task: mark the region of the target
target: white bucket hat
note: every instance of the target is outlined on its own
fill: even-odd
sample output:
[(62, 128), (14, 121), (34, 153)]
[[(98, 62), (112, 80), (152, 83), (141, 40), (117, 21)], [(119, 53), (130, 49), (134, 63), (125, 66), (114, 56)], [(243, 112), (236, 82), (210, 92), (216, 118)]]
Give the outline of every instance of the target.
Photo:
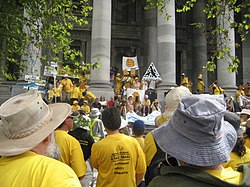
[(248, 109), (244, 109), (238, 114), (245, 114), (250, 116), (250, 110)]
[(177, 159), (196, 166), (212, 166), (224, 163), (230, 159), (230, 153), (236, 143), (237, 135), (233, 126), (228, 122), (224, 120), (224, 114), (226, 110), (225, 103), (222, 95), (210, 95), (204, 94), (202, 95), (193, 95), (183, 98), (169, 123), (156, 129), (152, 132), (155, 140), (159, 147), (164, 151)]
[(101, 115), (101, 113), (98, 108), (92, 108), (90, 113), (89, 116), (91, 118), (95, 118)]
[(52, 104), (48, 106), (42, 99), (40, 95), (37, 91), (28, 91), (28, 92), (21, 94), (11, 98), (1, 105), (0, 110), (0, 115), (1, 119), (0, 124), (0, 156), (11, 156), (20, 154), (32, 149), (36, 146), (41, 142), (55, 130), (71, 113), (71, 109), (70, 105), (64, 103), (60, 103)]
[(183, 97), (188, 96), (192, 94), (188, 88), (186, 87), (180, 86), (182, 87), (176, 87), (169, 91), (167, 95), (165, 97), (166, 111), (164, 112), (164, 116), (168, 118), (172, 118), (173, 115), (175, 110), (176, 110), (179, 104), (179, 103)]

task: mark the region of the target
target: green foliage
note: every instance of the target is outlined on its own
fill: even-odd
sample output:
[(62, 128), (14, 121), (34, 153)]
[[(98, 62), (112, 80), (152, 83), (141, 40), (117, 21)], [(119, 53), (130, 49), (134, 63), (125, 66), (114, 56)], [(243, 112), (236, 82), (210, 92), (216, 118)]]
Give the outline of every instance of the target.
[[(228, 47), (230, 43), (229, 33), (230, 29), (234, 29), (239, 35), (242, 41), (246, 41), (246, 36), (249, 32), (250, 22), (250, 4), (249, 0), (245, 1), (229, 0), (206, 0), (206, 5), (203, 11), (206, 15), (207, 20), (211, 23), (208, 27), (207, 33), (209, 38), (215, 38), (214, 43), (216, 48), (214, 49), (214, 53), (211, 57), (209, 62), (208, 60), (206, 67), (208, 71), (212, 71), (216, 68), (216, 64), (217, 60), (223, 59), (225, 62), (225, 59), (230, 59), (230, 61), (227, 61), (228, 65), (228, 70), (233, 72), (237, 71), (238, 65), (240, 62), (238, 58), (232, 56)], [(169, 15), (166, 11), (166, 7), (169, 0), (146, 0), (146, 9), (154, 8), (158, 7), (159, 13)], [(184, 13), (191, 10), (194, 7), (197, 0), (175, 0), (177, 7), (176, 11), (179, 13)], [(205, 25), (203, 23), (192, 23), (193, 26), (200, 28)], [(240, 19), (234, 19), (234, 15), (242, 17)], [(239, 47), (240, 45), (238, 42), (234, 47)]]
[(81, 82), (83, 82), (85, 81), (88, 74), (90, 74), (90, 71), (94, 69), (102, 67), (101, 66), (101, 64), (97, 62), (92, 63), (90, 64), (86, 64), (83, 62), (79, 63), (75, 63), (73, 66), (68, 65), (62, 66), (59, 67), (58, 72), (59, 75), (63, 75), (67, 73), (69, 75), (73, 77), (77, 77), (79, 78)]
[[(75, 3), (71, 0), (0, 0), (0, 41), (2, 46), (0, 52), (0, 62), (16, 63), (21, 69), (25, 69), (26, 59), (30, 59), (32, 56), (31, 48), (43, 49), (46, 53), (42, 55), (38, 55), (32, 60), (40, 59), (43, 63), (52, 61), (57, 62), (62, 62), (63, 59), (59, 58), (60, 54), (63, 54), (64, 60), (69, 60), (73, 63), (75, 63), (77, 58), (82, 56), (81, 51), (69, 48), (72, 41), (70, 38), (70, 31), (77, 26), (81, 28), (84, 24), (88, 24), (87, 18), (92, 8), (89, 4), (89, 0), (81, 0), (77, 3)], [(2, 68), (3, 75), (7, 74), (6, 70)], [(75, 12), (80, 10), (80, 16), (76, 15)], [(19, 58), (25, 55), (25, 59)], [(6, 75), (10, 77), (12, 75)]]
[(165, 11), (166, 7), (166, 3), (170, 2), (168, 1), (170, 0), (146, 0), (146, 3), (145, 10), (148, 10), (154, 8), (158, 8), (158, 11), (160, 15), (165, 14), (165, 18), (168, 20), (172, 17)]

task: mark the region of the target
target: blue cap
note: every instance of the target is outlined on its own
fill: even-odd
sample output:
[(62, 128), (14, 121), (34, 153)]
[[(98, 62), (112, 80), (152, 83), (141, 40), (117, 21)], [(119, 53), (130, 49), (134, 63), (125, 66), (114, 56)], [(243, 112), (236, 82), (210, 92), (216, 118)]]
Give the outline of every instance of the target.
[(145, 128), (145, 125), (143, 121), (141, 120), (137, 120), (134, 122), (134, 126), (136, 126), (138, 128), (142, 129), (144, 132)]

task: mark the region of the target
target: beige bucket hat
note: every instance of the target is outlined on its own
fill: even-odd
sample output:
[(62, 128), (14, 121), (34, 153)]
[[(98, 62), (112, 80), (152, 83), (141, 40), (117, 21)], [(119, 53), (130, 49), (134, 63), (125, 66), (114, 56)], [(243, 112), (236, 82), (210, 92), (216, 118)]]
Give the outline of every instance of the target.
[(172, 118), (172, 117), (180, 102), (183, 97), (190, 96), (192, 94), (188, 88), (181, 86), (180, 87), (176, 87), (171, 90), (166, 96), (165, 99), (166, 109), (164, 113), (164, 116), (168, 118)]
[(52, 104), (48, 106), (42, 99), (40, 95), (37, 91), (28, 91), (28, 92), (12, 97), (0, 106), (0, 119), (1, 117), (0, 126), (0, 156), (11, 156), (20, 154), (32, 149), (45, 139), (48, 136), (72, 113), (71, 106), (65, 103), (60, 103)]

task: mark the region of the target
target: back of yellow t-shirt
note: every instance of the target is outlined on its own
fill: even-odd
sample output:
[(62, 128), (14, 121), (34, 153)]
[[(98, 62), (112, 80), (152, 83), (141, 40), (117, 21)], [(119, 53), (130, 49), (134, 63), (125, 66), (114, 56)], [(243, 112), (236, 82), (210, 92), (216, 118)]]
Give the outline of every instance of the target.
[(145, 154), (146, 164), (148, 166), (149, 166), (151, 162), (157, 151), (157, 149), (152, 133), (153, 132), (149, 132), (146, 136), (144, 142), (144, 148), (143, 150)]
[(55, 133), (55, 139), (57, 144), (59, 145), (61, 154), (61, 161), (69, 166), (74, 170), (78, 177), (85, 175), (87, 168), (86, 164), (84, 160), (84, 156), (79, 142), (75, 138), (68, 134), (67, 133), (66, 131), (62, 130), (56, 130)]
[(66, 165), (54, 159), (34, 153), (34, 152), (29, 151), (20, 155), (9, 157), (4, 157), (0, 159), (0, 186), (3, 187), (62, 187), (82, 187), (76, 175), (72, 169)]
[(136, 174), (144, 174), (146, 171), (146, 167), (144, 154), (138, 142), (134, 138), (121, 134), (116, 134), (114, 135), (109, 135), (103, 139), (93, 145), (91, 155), (91, 165), (98, 170), (98, 174), (97, 185), (99, 187), (106, 187), (110, 186), (117, 187), (136, 187), (136, 180), (135, 178)]

